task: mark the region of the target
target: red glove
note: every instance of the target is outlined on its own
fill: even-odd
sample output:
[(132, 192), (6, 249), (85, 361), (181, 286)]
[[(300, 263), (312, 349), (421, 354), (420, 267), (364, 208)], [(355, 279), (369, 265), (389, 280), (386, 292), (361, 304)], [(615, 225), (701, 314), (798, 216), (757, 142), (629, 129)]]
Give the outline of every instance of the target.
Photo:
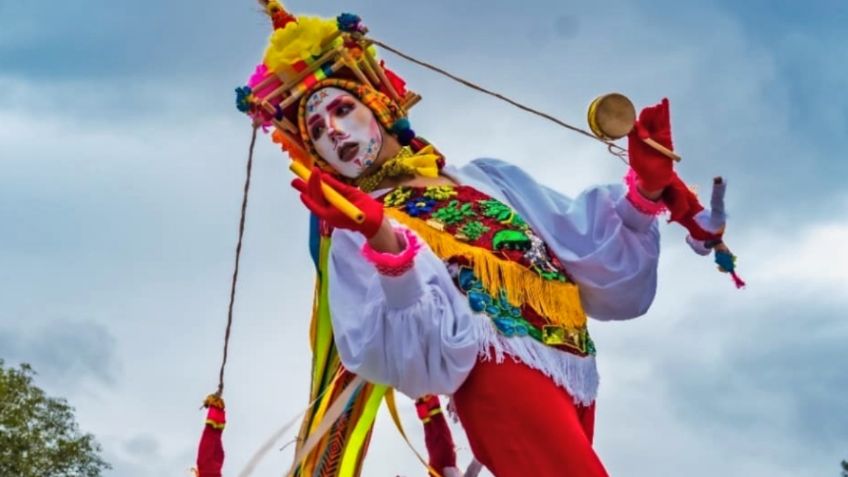
[(668, 99), (664, 98), (658, 105), (643, 108), (633, 129), (628, 136), (628, 143), (629, 163), (640, 179), (640, 184), (645, 190), (652, 191), (663, 189), (671, 183), (674, 176), (672, 160), (644, 142), (643, 139), (650, 138), (669, 149), (673, 150)]
[[(313, 169), (308, 183), (299, 178), (292, 181), (292, 186), (301, 193), (300, 198), (309, 210), (333, 227), (351, 230), (359, 232), (370, 238), (376, 234), (382, 223), (384, 215), (383, 205), (379, 202), (357, 188), (343, 183), (337, 180), (330, 175), (322, 172), (317, 167)], [(328, 202), (324, 195), (321, 187), (322, 182), (333, 188), (363, 212), (365, 219), (360, 225), (345, 215)]]

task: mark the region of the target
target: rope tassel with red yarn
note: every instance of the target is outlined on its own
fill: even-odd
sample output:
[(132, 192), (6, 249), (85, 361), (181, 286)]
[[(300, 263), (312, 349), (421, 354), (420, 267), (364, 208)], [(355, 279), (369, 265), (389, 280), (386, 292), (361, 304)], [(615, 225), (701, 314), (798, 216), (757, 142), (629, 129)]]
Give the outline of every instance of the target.
[(222, 435), (226, 422), (224, 402), (219, 396), (213, 394), (208, 396), (204, 402), (204, 407), (208, 409), (204, 428), (198, 448), (197, 466), (194, 470), (196, 477), (221, 477), (224, 458), (224, 452), (222, 440)]
[(432, 395), (427, 395), (416, 400), (416, 409), (419, 417), (424, 425), (425, 443), (428, 453), (430, 467), (443, 473), (445, 468), (456, 468), (456, 454), (455, 447), (451, 432), (441, 407), (438, 396)]
[(224, 401), (222, 397), (224, 388), (224, 373), (228, 355), (228, 348), (233, 318), (235, 296), (246, 216), (247, 205), (251, 178), (253, 157), (258, 126), (254, 124), (249, 148), (238, 233), (238, 238), (235, 254), (235, 261), (231, 284), (227, 321), (224, 338), (223, 357), (219, 372), (219, 380), (217, 392), (208, 396), (204, 401), (203, 407), (207, 408), (207, 415), (204, 428), (198, 448), (197, 467), (192, 469), (197, 477), (221, 477), (224, 458), (222, 435), (226, 421)]

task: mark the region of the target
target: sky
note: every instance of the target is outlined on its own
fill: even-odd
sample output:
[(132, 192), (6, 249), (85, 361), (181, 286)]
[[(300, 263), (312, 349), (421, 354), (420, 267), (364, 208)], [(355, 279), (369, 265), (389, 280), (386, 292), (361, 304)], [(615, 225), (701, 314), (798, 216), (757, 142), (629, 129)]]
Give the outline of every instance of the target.
[[(708, 260), (690, 252), (680, 226), (663, 224), (658, 295), (647, 315), (628, 322), (590, 324), (602, 373), (595, 447), (612, 476), (835, 476), (848, 453), (848, 253), (848, 192), (844, 142), (848, 131), (848, 29), (848, 4), (840, 1), (782, 2), (561, 1), (297, 2), (286, 3), (292, 12), (332, 16), (347, 10), (362, 15), (374, 38), (584, 128), (586, 105), (600, 93), (625, 92), (640, 108), (670, 97), (676, 150), (684, 157), (677, 170), (685, 180), (706, 191), (715, 174), (727, 178), (728, 243), (739, 257), (739, 271), (750, 285), (741, 292)], [(0, 300), (0, 360), (31, 363), (38, 372), (37, 385), (73, 404), (81, 428), (97, 436), (114, 477), (185, 476), (193, 463), (204, 416), (198, 405), (217, 384), (250, 126), (234, 106), (234, 88), (243, 84), (262, 54), (270, 26), (252, 1), (122, 3), (91, 0), (42, 4), (20, 0), (0, 0)], [(226, 383), (228, 410), (226, 475), (236, 475), (262, 441), (307, 405), (309, 357), (307, 338), (314, 274), (307, 248), (307, 215), (289, 186), (288, 159), (264, 136), (257, 145)], [(593, 142), (387, 54), (384, 59), (425, 99), (411, 113), (412, 125), (459, 166), (477, 157), (496, 157), (518, 164), (544, 183), (572, 196), (595, 184), (621, 181), (625, 167)], [(385, 417), (380, 415), (364, 475), (424, 475), (424, 471)], [(271, 453), (254, 475), (282, 475), (293, 456), (291, 446)], [(424, 441), (410, 400), (400, 399), (402, 418), (420, 450)], [(455, 425), (461, 463), (470, 461), (470, 450)]]

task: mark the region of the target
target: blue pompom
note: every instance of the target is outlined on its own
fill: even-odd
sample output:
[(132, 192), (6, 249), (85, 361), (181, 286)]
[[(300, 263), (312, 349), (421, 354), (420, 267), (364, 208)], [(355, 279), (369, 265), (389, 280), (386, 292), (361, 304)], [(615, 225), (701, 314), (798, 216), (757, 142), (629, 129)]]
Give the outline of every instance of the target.
[(244, 113), (248, 113), (252, 106), (251, 98), (252, 94), (251, 88), (247, 86), (235, 88), (236, 98), (236, 106), (239, 111)]
[(398, 141), (402, 146), (406, 146), (410, 145), (415, 137), (415, 132), (411, 129), (404, 129), (398, 133)]
[(716, 250), (714, 259), (716, 264), (725, 272), (735, 272), (735, 257), (731, 254), (727, 252), (720, 250)]
[(399, 134), (403, 131), (411, 128), (411, 124), (407, 118), (401, 118), (396, 120), (391, 129), (395, 133)]
[(337, 17), (337, 23), (339, 30), (349, 33), (360, 32), (362, 31), (361, 18), (357, 15), (350, 13), (343, 13)]

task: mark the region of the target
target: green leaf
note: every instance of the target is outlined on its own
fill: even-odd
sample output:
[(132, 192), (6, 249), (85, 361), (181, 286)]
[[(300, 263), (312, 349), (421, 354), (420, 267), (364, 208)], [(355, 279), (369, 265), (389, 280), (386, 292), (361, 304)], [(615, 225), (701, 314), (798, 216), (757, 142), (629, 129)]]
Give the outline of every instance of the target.
[(34, 371), (28, 364), (22, 364), (18, 369), (5, 367), (0, 359), (0, 476), (33, 477), (55, 476), (60, 477), (97, 477), (110, 466), (100, 456), (101, 448), (92, 435), (80, 431), (74, 417), (74, 410), (64, 399), (48, 397), (42, 390), (33, 384)]

